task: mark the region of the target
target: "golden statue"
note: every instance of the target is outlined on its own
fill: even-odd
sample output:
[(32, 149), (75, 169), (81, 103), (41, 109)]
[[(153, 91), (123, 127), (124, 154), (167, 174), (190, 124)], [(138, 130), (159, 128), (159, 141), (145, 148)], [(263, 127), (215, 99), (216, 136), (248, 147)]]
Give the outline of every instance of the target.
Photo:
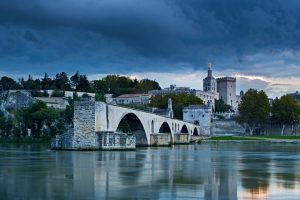
[(208, 63), (208, 70), (211, 70), (212, 66), (212, 64), (210, 63)]

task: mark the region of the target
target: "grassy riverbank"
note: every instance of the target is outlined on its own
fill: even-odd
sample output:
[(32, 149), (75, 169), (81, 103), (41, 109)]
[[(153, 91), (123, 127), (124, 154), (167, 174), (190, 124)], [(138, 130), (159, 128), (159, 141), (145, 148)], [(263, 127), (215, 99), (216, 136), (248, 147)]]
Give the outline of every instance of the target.
[(212, 140), (216, 141), (221, 140), (258, 140), (258, 139), (253, 137), (252, 139), (252, 137), (240, 136), (214, 136), (216, 137), (212, 137), (207, 140)]
[(284, 140), (300, 140), (300, 136), (289, 136), (291, 135), (285, 136), (278, 135), (276, 136), (217, 136), (209, 138), (208, 139), (208, 140), (217, 141), (228, 141), (245, 140)]

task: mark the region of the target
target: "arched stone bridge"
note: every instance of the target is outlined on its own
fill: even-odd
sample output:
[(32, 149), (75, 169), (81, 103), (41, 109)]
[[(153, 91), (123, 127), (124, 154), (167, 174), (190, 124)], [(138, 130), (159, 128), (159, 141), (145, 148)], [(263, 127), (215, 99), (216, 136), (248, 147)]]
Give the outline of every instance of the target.
[(74, 119), (74, 136), (79, 135), (81, 138), (83, 133), (86, 135), (102, 131), (123, 132), (130, 132), (136, 135), (136, 142), (138, 146), (145, 145), (153, 145), (156, 140), (163, 141), (164, 144), (170, 143), (174, 143), (190, 139), (190, 136), (200, 134), (200, 126), (196, 125), (180, 120), (169, 118), (151, 113), (139, 110), (107, 104), (103, 102), (96, 102), (82, 101), (80, 102), (75, 102)]

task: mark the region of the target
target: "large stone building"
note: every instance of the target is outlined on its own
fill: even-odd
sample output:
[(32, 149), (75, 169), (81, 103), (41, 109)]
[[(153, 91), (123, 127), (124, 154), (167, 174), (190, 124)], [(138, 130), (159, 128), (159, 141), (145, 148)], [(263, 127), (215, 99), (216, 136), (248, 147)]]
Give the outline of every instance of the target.
[(225, 104), (230, 105), (234, 110), (237, 108), (238, 104), (238, 100), (236, 94), (236, 78), (232, 77), (223, 77), (221, 78), (217, 78), (217, 91), (219, 94), (219, 99), (223, 100)]

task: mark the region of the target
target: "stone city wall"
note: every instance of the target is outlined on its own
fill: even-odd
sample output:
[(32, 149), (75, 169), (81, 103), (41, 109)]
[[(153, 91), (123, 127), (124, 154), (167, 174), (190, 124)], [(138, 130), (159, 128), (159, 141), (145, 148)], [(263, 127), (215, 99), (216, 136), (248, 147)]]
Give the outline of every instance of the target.
[(238, 124), (233, 120), (213, 120), (213, 122), (211, 124), (211, 133), (212, 135), (225, 134), (244, 134), (245, 130), (242, 126)]

